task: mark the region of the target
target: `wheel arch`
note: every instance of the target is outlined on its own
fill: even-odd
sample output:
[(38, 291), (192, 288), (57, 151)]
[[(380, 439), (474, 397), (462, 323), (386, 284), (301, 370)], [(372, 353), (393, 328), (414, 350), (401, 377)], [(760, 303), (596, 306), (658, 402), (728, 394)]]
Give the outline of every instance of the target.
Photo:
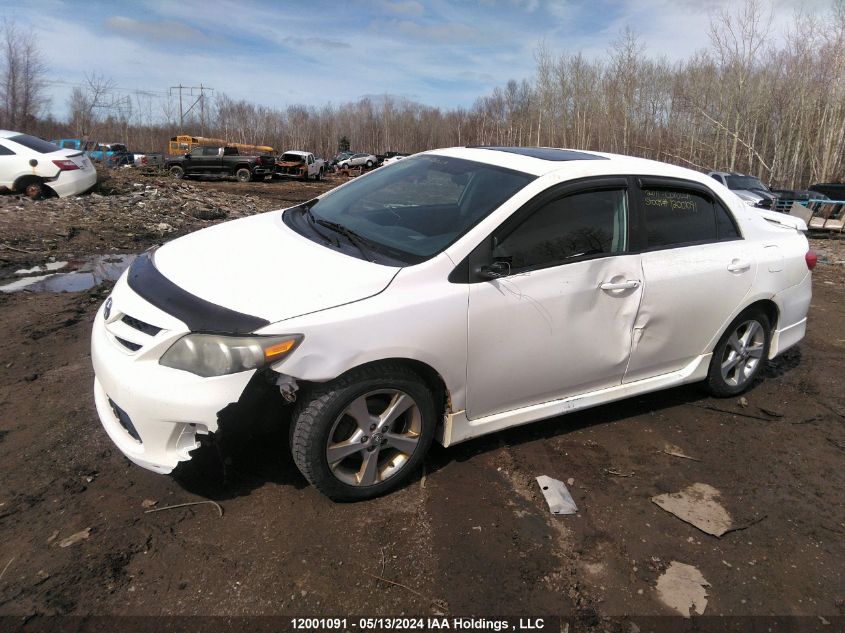
[(780, 310), (777, 304), (771, 299), (760, 299), (750, 304), (741, 310), (738, 314), (740, 314), (751, 309), (760, 309), (768, 318), (771, 329), (776, 330), (780, 314)]
[(35, 181), (40, 182), (46, 185), (47, 183), (47, 179), (43, 177), (33, 174), (25, 174), (18, 177), (14, 182), (11, 189), (17, 193), (21, 193), (28, 183)]
[[(388, 357), (368, 361), (350, 367), (336, 378), (340, 378), (351, 372), (366, 367), (382, 365), (393, 365), (400, 364), (411, 370), (419, 376), (432, 393), (435, 406), (439, 416), (451, 412), (452, 407), (451, 394), (444, 379), (436, 369), (427, 363), (419, 360), (405, 357)], [(299, 382), (310, 383), (314, 381), (303, 380)], [(442, 419), (438, 418), (438, 425), (442, 423)]]

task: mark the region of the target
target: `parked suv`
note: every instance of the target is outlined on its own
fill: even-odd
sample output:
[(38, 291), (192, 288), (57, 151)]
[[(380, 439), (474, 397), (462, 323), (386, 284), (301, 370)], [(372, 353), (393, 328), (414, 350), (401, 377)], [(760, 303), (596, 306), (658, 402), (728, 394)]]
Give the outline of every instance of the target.
[(443, 149), (419, 154), (370, 173), (298, 206), (223, 223), (183, 237), (138, 257), (95, 316), (92, 337), (95, 403), (106, 432), (131, 461), (158, 472), (169, 472), (211, 434), (248, 426), (265, 401), (294, 401), (282, 424), (289, 425), (291, 457), (307, 480), (333, 499), (364, 499), (394, 489), (418, 469), (433, 439), (447, 446), (502, 429), (681, 384), (701, 381), (716, 397), (736, 396), (754, 383), (766, 362), (803, 339), (811, 296), (811, 269), (815, 263), (800, 219), (747, 206), (711, 178), (680, 167), (623, 156), (556, 149), (487, 147)]
[(0, 188), (18, 193), (24, 193), (32, 199), (39, 199), (51, 192), (61, 197), (80, 194), (93, 187), (97, 180), (97, 173), (90, 160), (81, 152), (62, 148), (36, 137), (12, 131), (0, 130)]

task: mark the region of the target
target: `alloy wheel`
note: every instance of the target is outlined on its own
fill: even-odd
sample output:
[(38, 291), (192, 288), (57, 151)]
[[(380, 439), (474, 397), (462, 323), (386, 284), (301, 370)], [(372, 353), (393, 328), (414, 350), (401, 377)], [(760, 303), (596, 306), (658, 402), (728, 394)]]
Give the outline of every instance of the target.
[(725, 383), (732, 387), (738, 387), (743, 385), (753, 378), (762, 360), (765, 344), (765, 330), (761, 323), (752, 319), (740, 324), (728, 338), (721, 361), (721, 374)]
[(350, 402), (334, 422), (328, 436), (325, 453), (329, 469), (337, 479), (349, 485), (358, 486), (371, 486), (389, 479), (402, 470), (417, 448), (422, 430), (422, 416), (418, 405), (410, 395), (397, 389), (382, 389), (363, 394)]

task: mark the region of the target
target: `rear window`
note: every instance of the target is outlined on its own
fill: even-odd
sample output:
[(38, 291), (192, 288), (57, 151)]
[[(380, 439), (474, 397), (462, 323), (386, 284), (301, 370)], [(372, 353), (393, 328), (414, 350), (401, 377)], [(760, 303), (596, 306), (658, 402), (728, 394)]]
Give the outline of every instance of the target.
[(56, 145), (32, 136), (24, 134), (9, 137), (9, 140), (24, 146), (32, 150), (42, 154), (51, 153), (61, 149)]

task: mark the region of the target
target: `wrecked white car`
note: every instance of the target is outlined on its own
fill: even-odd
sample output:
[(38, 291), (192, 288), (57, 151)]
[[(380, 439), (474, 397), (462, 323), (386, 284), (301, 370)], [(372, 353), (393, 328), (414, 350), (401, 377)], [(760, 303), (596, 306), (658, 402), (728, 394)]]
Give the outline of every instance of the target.
[(221, 224), (181, 238), (137, 258), (96, 315), (92, 337), (96, 408), (107, 432), (122, 451), (137, 464), (165, 474), (190, 456), (202, 438), (214, 437), (221, 423), (248, 425), (250, 395), (270, 388), (294, 402), (289, 421), (293, 460), (307, 479), (331, 499), (364, 499), (396, 488), (417, 469), (433, 439), (447, 446), (490, 432), (681, 384), (701, 381), (717, 397), (743, 393), (757, 378), (764, 363), (804, 337), (815, 255), (809, 251), (802, 220), (746, 206), (710, 177), (675, 166), (617, 155), (543, 148), (450, 148), (419, 154), (369, 174), (299, 206)]

